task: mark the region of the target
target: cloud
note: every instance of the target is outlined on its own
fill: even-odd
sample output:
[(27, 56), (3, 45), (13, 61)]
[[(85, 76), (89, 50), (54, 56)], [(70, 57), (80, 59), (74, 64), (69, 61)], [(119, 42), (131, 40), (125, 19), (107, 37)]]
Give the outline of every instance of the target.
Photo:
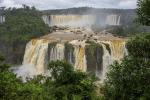
[(0, 7), (4, 7), (2, 6), (7, 7), (16, 7), (17, 8), (22, 6), (20, 4), (16, 4), (15, 1), (15, 0), (0, 0)]
[(123, 0), (125, 1), (122, 0), (122, 2), (120, 2), (118, 6), (124, 8), (133, 8), (131, 7), (136, 8), (137, 2), (137, 0)]
[(60, 9), (64, 8), (77, 7), (88, 6), (88, 7), (105, 8), (122, 8), (126, 9), (131, 8), (136, 8), (136, 4), (137, 0), (0, 0), (0, 6), (13, 7), (21, 7), (23, 3), (24, 4), (31, 6), (34, 6), (39, 9), (43, 10), (44, 9)]

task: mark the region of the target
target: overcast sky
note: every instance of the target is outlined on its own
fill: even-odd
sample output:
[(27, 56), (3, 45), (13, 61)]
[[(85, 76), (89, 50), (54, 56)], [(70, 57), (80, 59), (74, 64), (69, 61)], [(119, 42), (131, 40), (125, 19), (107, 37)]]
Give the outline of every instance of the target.
[(81, 7), (85, 6), (98, 8), (116, 8), (131, 9), (136, 8), (136, 4), (137, 0), (0, 0), (0, 8), (1, 6), (10, 7), (21, 7), (23, 3), (24, 4), (31, 6), (35, 6), (38, 9), (42, 10), (51, 9), (57, 9), (66, 8), (77, 7)]

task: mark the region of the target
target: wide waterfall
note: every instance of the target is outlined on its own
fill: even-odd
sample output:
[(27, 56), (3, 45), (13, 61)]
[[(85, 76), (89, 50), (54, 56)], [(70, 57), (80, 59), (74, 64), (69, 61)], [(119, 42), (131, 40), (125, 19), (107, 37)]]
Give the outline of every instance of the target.
[(43, 15), (42, 17), (43, 21), (51, 27), (52, 26), (62, 26), (77, 27), (90, 27), (94, 25), (96, 25), (100, 27), (101, 26), (117, 26), (121, 25), (121, 15), (114, 14), (112, 15), (106, 15), (102, 16), (94, 15), (74, 15), (68, 14), (70, 15)]
[(95, 16), (89, 15), (45, 15), (41, 18), (43, 18), (44, 22), (50, 26), (62, 26), (77, 27), (89, 27), (95, 23)]
[(98, 41), (94, 41), (94, 40), (89, 42), (88, 40), (71, 40), (73, 41), (58, 43), (60, 42), (52, 42), (47, 39), (33, 39), (27, 44), (25, 53), (24, 58), (23, 65), (26, 64), (34, 66), (36, 70), (37, 74), (43, 74), (46, 72), (47, 64), (51, 61), (62, 60), (66, 61), (74, 66), (75, 70), (80, 70), (86, 72), (95, 73), (96, 76), (103, 81), (105, 79), (105, 75), (108, 69), (109, 65), (113, 63), (114, 60), (118, 60), (118, 61), (123, 58), (126, 53), (125, 42), (124, 40)]

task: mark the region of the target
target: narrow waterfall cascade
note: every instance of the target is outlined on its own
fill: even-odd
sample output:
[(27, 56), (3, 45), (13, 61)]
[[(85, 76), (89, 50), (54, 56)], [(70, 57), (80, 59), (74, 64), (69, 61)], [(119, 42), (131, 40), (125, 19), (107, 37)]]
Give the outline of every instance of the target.
[(124, 57), (124, 55), (126, 55), (125, 41), (115, 41), (115, 40), (111, 42), (111, 47), (109, 48), (112, 48), (112, 52), (113, 60), (118, 60), (118, 61)]
[(79, 70), (86, 71), (86, 63), (85, 52), (85, 48), (81, 46), (75, 46), (75, 53), (74, 51), (75, 59), (75, 64), (74, 65), (75, 69)]
[(113, 62), (110, 52), (107, 50), (106, 45), (102, 44), (104, 52), (103, 57), (103, 69), (101, 74), (102, 75), (97, 77), (101, 77), (99, 78), (103, 81), (106, 77), (106, 72), (107, 72), (109, 68), (109, 64), (110, 66)]
[(65, 42), (65, 49), (64, 53), (65, 57), (65, 61), (66, 61), (72, 65), (74, 66), (75, 62), (75, 55), (74, 57), (75, 53), (75, 49), (72, 44), (67, 42), (66, 44)]
[(43, 14), (43, 18), (42, 16), (44, 22), (50, 26), (63, 26), (78, 27), (89, 27), (95, 23), (95, 16), (89, 15), (46, 15), (48, 16), (44, 15)]
[(127, 55), (127, 50), (125, 46), (125, 43), (127, 43), (123, 40), (113, 40), (111, 41), (101, 41), (101, 43), (105, 43), (103, 44), (107, 45), (107, 49), (109, 49), (109, 51), (112, 57), (113, 61), (115, 60), (119, 61), (120, 60), (126, 55)]
[(47, 60), (48, 44), (49, 42), (47, 40), (41, 39), (34, 39), (36, 40), (32, 40), (27, 44), (24, 57), (23, 64), (24, 65), (30, 65), (35, 67), (37, 73), (35, 74), (41, 74), (45, 72), (45, 66), (46, 66), (48, 61)]
[(64, 44), (60, 44), (58, 43), (54, 45), (50, 44), (49, 45), (49, 52), (50, 50), (49, 55), (49, 61), (63, 60), (64, 60), (64, 56), (65, 58), (64, 53), (65, 48)]
[(120, 24), (121, 16), (119, 15), (108, 15), (106, 19), (106, 24), (109, 25), (119, 26)]
[(85, 52), (85, 41), (81, 41), (75, 40), (71, 42), (70, 42), (74, 47), (74, 53), (75, 61), (74, 65), (75, 69), (80, 70), (85, 72), (87, 68), (87, 66), (86, 68), (87, 64)]
[(1, 23), (5, 22), (5, 16), (0, 16), (0, 23)]
[(44, 15), (43, 14), (42, 18), (45, 24), (48, 24), (46, 25), (51, 26), (51, 21), (50, 16)]

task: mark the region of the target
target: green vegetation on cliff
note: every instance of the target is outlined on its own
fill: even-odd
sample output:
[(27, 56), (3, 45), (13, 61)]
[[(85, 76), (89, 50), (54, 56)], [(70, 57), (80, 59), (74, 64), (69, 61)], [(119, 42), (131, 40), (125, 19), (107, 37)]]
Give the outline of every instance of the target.
[(0, 24), (0, 50), (3, 54), (5, 57), (7, 62), (10, 63), (17, 64), (22, 62), (22, 59), (24, 54), (24, 50), (27, 42), (33, 38), (38, 37), (47, 33), (49, 30), (48, 26), (44, 24), (44, 23), (41, 17), (41, 12), (37, 10), (33, 7), (30, 8), (30, 7), (24, 5), (24, 8), (10, 8), (5, 10), (5, 12), (6, 22)]
[(23, 40), (29, 40), (33, 37), (39, 36), (47, 33), (45, 32), (48, 32), (48, 26), (44, 24), (44, 23), (41, 17), (41, 13), (38, 11), (33, 7), (24, 6), (24, 8), (18, 8), (20, 9), (13, 8), (7, 9), (5, 10), (6, 22), (2, 24), (0, 24), (0, 39), (2, 40), (9, 41), (13, 41), (17, 39), (25, 41)]

